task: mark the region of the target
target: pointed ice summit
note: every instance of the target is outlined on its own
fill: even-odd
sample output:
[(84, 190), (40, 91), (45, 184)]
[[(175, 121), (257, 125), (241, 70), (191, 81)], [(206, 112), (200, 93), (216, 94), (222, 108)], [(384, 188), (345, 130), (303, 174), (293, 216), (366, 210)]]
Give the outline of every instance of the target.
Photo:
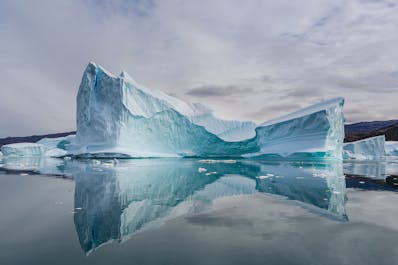
[(77, 97), (77, 134), (72, 144), (68, 146), (69, 154), (81, 157), (245, 157), (288, 158), (332, 158), (341, 159), (344, 131), (342, 110), (344, 101), (341, 97), (323, 102), (257, 126), (254, 122), (229, 121), (216, 118), (209, 109), (199, 104), (190, 104), (159, 91), (146, 89), (138, 84), (124, 71), (116, 77), (91, 61), (84, 72)]

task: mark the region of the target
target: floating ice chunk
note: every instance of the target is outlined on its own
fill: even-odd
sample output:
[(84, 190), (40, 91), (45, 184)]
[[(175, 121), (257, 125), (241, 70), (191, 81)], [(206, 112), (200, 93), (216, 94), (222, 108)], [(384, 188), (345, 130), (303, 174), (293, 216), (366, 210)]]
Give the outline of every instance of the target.
[(205, 172), (208, 170), (205, 168), (199, 167), (198, 170), (199, 173)]
[(2, 152), (4, 156), (41, 156), (45, 154), (46, 149), (44, 145), (36, 143), (13, 143), (15, 144), (11, 144), (3, 145), (1, 148), (1, 152)]
[(398, 156), (398, 141), (386, 141), (385, 144), (385, 149), (386, 155), (391, 156)]
[(345, 159), (368, 160), (376, 159), (380, 159), (384, 157), (386, 153), (385, 150), (385, 135), (380, 135), (382, 136), (377, 136), (368, 138), (361, 140), (344, 144), (343, 157)]

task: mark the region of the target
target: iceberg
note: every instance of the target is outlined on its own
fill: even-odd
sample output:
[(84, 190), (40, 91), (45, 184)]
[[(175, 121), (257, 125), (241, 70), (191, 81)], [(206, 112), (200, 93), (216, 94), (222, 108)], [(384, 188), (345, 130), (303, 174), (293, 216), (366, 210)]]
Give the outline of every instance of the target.
[(139, 85), (124, 71), (118, 76), (113, 75), (91, 61), (84, 72), (77, 96), (77, 136), (67, 148), (68, 154), (80, 157), (252, 157), (283, 158), (326, 158), (341, 159), (344, 131), (343, 126), (344, 118), (342, 112), (344, 100), (340, 98), (329, 100), (257, 126), (254, 122), (229, 121), (216, 118), (210, 110), (203, 105), (188, 103), (159, 91), (151, 90)]
[(64, 137), (50, 138), (43, 138), (36, 143), (44, 145), (46, 147), (46, 151), (44, 155), (44, 156), (49, 157), (61, 157), (67, 155), (68, 153), (66, 150), (68, 147), (72, 142), (75, 137), (75, 135), (69, 135)]
[(386, 154), (385, 149), (385, 137), (386, 136), (382, 135), (368, 138), (353, 142), (345, 143), (343, 147), (343, 158), (346, 159), (365, 160), (380, 159), (384, 158), (385, 154)]
[(398, 141), (386, 141), (385, 144), (385, 151), (387, 156), (398, 156)]
[(44, 145), (36, 143), (15, 143), (13, 144), (8, 144), (1, 146), (1, 152), (2, 152), (4, 156), (43, 156), (45, 153), (46, 149)]
[(35, 143), (16, 143), (4, 145), (1, 148), (2, 153), (4, 153), (4, 156), (19, 156), (30, 157), (34, 156), (53, 157), (61, 157), (67, 155), (68, 153), (66, 150), (68, 146), (73, 140), (75, 136), (74, 135), (70, 135), (65, 137), (51, 138), (44, 138)]

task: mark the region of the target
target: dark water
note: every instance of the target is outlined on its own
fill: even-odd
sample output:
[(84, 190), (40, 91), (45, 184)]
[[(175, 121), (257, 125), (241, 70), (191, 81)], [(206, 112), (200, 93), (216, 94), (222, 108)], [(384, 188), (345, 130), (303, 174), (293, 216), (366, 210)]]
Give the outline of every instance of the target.
[(398, 264), (398, 163), (394, 161), (337, 163), (243, 161), (227, 160), (169, 159), (102, 161), (93, 160), (19, 159), (7, 158), (0, 161), (0, 264), (239, 264)]

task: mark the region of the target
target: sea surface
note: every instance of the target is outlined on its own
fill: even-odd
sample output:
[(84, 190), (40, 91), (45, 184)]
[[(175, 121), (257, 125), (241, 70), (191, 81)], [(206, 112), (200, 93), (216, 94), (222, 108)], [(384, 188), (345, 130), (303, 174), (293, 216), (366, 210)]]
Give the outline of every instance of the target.
[(398, 160), (358, 162), (354, 161), (338, 162), (290, 162), (251, 160), (163, 159), (109, 160), (75, 160), (35, 158), (0, 158), (0, 265), (37, 264), (216, 264), (284, 264), (322, 265), (331, 264), (363, 265), (368, 264), (398, 264)]

